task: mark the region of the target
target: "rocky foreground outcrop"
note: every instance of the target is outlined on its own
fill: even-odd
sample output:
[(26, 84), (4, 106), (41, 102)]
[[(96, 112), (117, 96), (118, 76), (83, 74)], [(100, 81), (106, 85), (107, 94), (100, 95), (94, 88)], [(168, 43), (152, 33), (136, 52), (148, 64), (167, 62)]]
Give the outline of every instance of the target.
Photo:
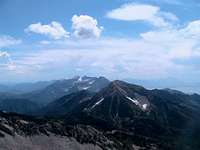
[[(21, 115), (1, 112), (0, 115), (0, 150), (48, 150), (65, 150), (63, 149), (72, 150), (128, 150), (141, 148), (144, 149), (146, 148), (151, 149), (157, 149), (155, 144), (151, 144), (150, 140), (146, 140), (142, 139), (138, 141), (138, 137), (135, 136), (128, 133), (116, 130), (104, 131), (100, 129), (97, 129), (91, 126), (78, 124), (79, 125), (68, 125), (64, 120), (60, 119), (39, 118)], [(131, 138), (135, 138), (137, 145), (132, 142), (135, 140), (131, 140)], [(146, 146), (142, 148), (142, 145)]]

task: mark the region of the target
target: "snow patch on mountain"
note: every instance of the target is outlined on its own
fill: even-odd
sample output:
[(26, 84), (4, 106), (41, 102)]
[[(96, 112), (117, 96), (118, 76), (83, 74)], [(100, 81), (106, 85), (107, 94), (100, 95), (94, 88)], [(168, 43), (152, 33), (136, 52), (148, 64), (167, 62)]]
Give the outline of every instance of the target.
[(90, 86), (86, 87), (82, 87), (83, 90), (86, 90), (90, 88)]
[(90, 85), (94, 83), (96, 81), (93, 80), (89, 82)]
[(148, 104), (142, 104), (136, 99), (131, 98), (127, 96), (126, 97), (127, 99), (131, 101), (136, 105), (140, 107), (142, 110), (146, 110), (148, 106)]
[(139, 105), (139, 104), (138, 100), (134, 99), (131, 98), (127, 96), (126, 98), (133, 102), (134, 104)]
[(79, 77), (78, 80), (78, 82), (81, 82), (82, 81), (82, 77)]
[(145, 111), (146, 110), (148, 105), (147, 104), (143, 104), (142, 107)]
[(103, 97), (102, 99), (101, 99), (92, 106), (91, 109), (92, 109), (101, 103), (104, 99)]

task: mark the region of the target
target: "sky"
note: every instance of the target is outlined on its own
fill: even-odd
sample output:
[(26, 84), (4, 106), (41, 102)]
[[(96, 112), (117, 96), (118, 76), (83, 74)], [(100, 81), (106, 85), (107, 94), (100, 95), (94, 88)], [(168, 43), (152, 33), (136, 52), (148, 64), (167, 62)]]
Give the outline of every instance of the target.
[(184, 81), (198, 82), (200, 74), (200, 1), (196, 0), (108, 0), (96, 0), (94, 1), (88, 0), (7, 0), (0, 0), (0, 82), (16, 82), (29, 81), (48, 80), (64, 78), (68, 78), (77, 75), (100, 76), (105, 76), (111, 79), (144, 79), (153, 80), (169, 78), (173, 78)]

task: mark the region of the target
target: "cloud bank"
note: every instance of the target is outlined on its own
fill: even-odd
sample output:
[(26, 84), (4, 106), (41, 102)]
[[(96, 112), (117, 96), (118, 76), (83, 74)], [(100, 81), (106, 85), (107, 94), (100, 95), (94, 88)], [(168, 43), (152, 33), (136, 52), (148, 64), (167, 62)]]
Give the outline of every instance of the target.
[(6, 47), (19, 44), (23, 42), (22, 41), (14, 38), (10, 36), (4, 35), (0, 35), (0, 48)]
[[(99, 74), (111, 77), (120, 77), (127, 78), (131, 76), (135, 78), (156, 78), (175, 77), (178, 75), (183, 76), (191, 73), (196, 76), (199, 74), (196, 70), (198, 64), (193, 63), (193, 59), (200, 57), (200, 49), (199, 45), (200, 33), (200, 20), (196, 20), (188, 23), (188, 24), (180, 28), (162, 28), (158, 30), (153, 30), (139, 34), (139, 38), (134, 39), (132, 38), (112, 38), (114, 37), (107, 38), (103, 37), (100, 39), (94, 39), (86, 41), (84, 40), (79, 40), (69, 39), (62, 41), (54, 41), (49, 45), (47, 41), (42, 45), (41, 50), (23, 55), (20, 59), (15, 60), (16, 63), (21, 70), (37, 73), (47, 73), (53, 68), (56, 72), (63, 71), (70, 72), (73, 74)], [(185, 62), (187, 59), (187, 64), (180, 62)]]

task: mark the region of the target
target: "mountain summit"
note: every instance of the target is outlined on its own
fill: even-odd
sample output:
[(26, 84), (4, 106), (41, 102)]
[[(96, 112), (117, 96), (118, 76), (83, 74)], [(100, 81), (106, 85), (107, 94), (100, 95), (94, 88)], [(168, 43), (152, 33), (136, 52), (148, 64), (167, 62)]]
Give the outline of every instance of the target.
[(138, 115), (141, 115), (149, 110), (150, 104), (147, 97), (144, 95), (146, 91), (143, 87), (126, 83), (122, 81), (117, 81), (112, 82), (105, 88), (94, 96), (90, 101), (90, 102), (87, 109), (86, 107), (85, 109), (88, 113), (103, 119), (109, 119), (114, 120), (112, 121), (118, 120), (121, 118), (130, 117), (130, 118), (134, 117)]

